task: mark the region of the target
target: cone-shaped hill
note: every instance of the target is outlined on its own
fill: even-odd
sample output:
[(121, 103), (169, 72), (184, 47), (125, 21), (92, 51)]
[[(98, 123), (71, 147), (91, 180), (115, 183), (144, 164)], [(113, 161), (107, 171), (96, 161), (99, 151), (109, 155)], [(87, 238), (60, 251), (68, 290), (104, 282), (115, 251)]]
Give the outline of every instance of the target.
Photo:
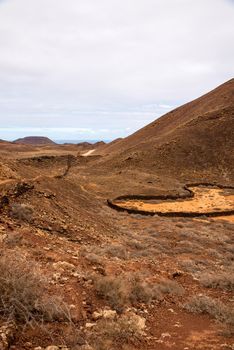
[(26, 144), (31, 145), (52, 145), (56, 143), (46, 137), (40, 136), (28, 136), (30, 137), (26, 137), (15, 140), (14, 143)]

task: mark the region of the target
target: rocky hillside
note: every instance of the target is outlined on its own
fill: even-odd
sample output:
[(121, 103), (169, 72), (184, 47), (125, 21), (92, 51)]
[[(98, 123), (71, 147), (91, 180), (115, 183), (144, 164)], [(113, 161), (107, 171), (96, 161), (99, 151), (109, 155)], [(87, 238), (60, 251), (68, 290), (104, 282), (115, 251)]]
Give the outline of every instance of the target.
[(114, 144), (107, 145), (103, 151), (105, 157), (103, 163), (109, 168), (128, 168), (143, 169), (152, 173), (160, 171), (174, 174), (203, 172), (210, 173), (214, 171), (221, 173), (227, 178), (234, 178), (234, 172), (233, 166), (234, 160), (234, 136), (233, 132), (234, 128), (234, 78), (209, 93), (166, 114), (132, 135)]

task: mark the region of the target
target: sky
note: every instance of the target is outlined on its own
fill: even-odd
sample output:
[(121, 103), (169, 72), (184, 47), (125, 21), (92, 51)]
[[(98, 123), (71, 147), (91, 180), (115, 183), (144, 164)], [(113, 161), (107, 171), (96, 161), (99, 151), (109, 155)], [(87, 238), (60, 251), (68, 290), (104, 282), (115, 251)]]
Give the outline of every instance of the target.
[(65, 0), (0, 0), (0, 139), (12, 140), (22, 136), (37, 135), (47, 136), (55, 140), (62, 139), (103, 139), (108, 140), (129, 135), (172, 109), (201, 95), (228, 80), (234, 76), (234, 0)]

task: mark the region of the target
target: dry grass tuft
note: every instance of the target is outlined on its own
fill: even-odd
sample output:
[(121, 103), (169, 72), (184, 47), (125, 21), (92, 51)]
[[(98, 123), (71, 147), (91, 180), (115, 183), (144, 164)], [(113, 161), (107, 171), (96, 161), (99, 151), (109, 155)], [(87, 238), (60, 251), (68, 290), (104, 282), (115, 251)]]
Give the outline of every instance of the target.
[(181, 296), (184, 294), (184, 288), (175, 281), (169, 280), (162, 280), (164, 281), (160, 281), (156, 286), (157, 289), (164, 294), (167, 294)]
[(207, 296), (201, 295), (197, 296), (193, 296), (184, 306), (185, 309), (190, 312), (200, 314), (208, 314), (213, 317), (217, 320), (224, 323), (228, 324), (234, 327), (234, 311), (220, 301), (218, 300), (213, 299)]
[(11, 214), (13, 217), (14, 218), (19, 220), (26, 221), (30, 222), (32, 220), (33, 212), (33, 208), (30, 206), (25, 204), (21, 204), (15, 203), (17, 204), (13, 204), (11, 208)]
[(129, 255), (125, 247), (118, 245), (110, 245), (105, 247), (105, 253), (112, 257), (116, 257), (123, 260), (127, 260), (129, 256)]
[(126, 315), (122, 316), (116, 320), (101, 320), (98, 324), (96, 330), (97, 328), (98, 333), (100, 333), (109, 338), (116, 340), (121, 340), (125, 341), (131, 337), (135, 335), (139, 334), (139, 329), (134, 319)]
[(122, 315), (122, 316), (115, 320), (100, 320), (97, 324), (92, 330), (88, 337), (88, 342), (92, 345), (95, 350), (101, 350), (120, 349), (125, 344), (127, 344), (135, 338), (140, 338), (142, 334), (137, 323), (135, 319), (130, 316), (126, 315)]
[(0, 313), (4, 318), (24, 323), (28, 323), (32, 321), (39, 322), (45, 320), (49, 320), (49, 321), (62, 318), (69, 318), (69, 313), (68, 309), (65, 305), (59, 298), (49, 297), (46, 289), (47, 285), (45, 278), (43, 278), (35, 262), (30, 262), (22, 255), (16, 252), (2, 252), (0, 259)]
[(225, 289), (223, 290), (232, 291), (234, 290), (234, 274), (233, 272), (229, 272), (223, 271), (224, 272), (216, 273), (203, 273), (200, 277), (200, 283), (204, 286), (208, 288)]
[(130, 293), (129, 298), (132, 304), (135, 304), (136, 302), (140, 302), (148, 304), (149, 303), (154, 299), (160, 300), (163, 298), (162, 297), (161, 293), (156, 293), (156, 288), (148, 283), (141, 279), (139, 275), (134, 275), (131, 281), (131, 289)]
[(97, 295), (106, 300), (107, 300), (111, 307), (115, 308), (116, 310), (121, 312), (126, 304), (128, 304), (129, 291), (128, 289), (129, 287), (125, 280), (120, 277), (110, 277), (106, 276), (104, 277), (100, 277), (95, 279), (94, 282), (94, 287), (97, 294)]
[(126, 306), (133, 305), (140, 303), (150, 304), (153, 300), (158, 301), (163, 300), (164, 294), (179, 295), (183, 295), (184, 290), (177, 282), (169, 280), (164, 280), (158, 283), (150, 283), (145, 280), (144, 277), (139, 274), (124, 274), (118, 277), (112, 276), (98, 277), (94, 278), (94, 288), (98, 296), (102, 298), (107, 301), (112, 308), (119, 312), (122, 312)]
[(15, 231), (11, 232), (10, 230), (7, 235), (4, 241), (5, 244), (9, 247), (17, 247), (15, 246), (19, 247), (22, 243), (23, 237), (23, 235)]

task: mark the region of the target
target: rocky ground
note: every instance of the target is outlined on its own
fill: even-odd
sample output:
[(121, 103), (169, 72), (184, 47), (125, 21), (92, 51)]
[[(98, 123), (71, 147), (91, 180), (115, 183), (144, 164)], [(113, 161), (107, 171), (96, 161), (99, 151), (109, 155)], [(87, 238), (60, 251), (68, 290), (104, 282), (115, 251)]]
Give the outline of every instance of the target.
[(0, 164), (0, 314), (0, 349), (57, 350), (73, 349), (100, 350), (121, 349), (126, 350), (141, 349), (147, 350), (234, 349), (234, 315), (233, 311), (234, 265), (234, 244), (233, 240), (234, 224), (231, 217), (219, 218), (165, 218), (157, 216), (143, 216), (117, 212), (107, 206), (106, 199), (130, 193), (183, 193), (183, 182), (157, 174), (131, 172), (122, 174), (115, 170), (110, 174), (100, 170), (95, 172), (96, 157), (90, 156), (88, 161), (73, 152), (59, 154), (59, 147), (47, 157), (34, 152), (11, 152), (10, 145), (2, 154)]

